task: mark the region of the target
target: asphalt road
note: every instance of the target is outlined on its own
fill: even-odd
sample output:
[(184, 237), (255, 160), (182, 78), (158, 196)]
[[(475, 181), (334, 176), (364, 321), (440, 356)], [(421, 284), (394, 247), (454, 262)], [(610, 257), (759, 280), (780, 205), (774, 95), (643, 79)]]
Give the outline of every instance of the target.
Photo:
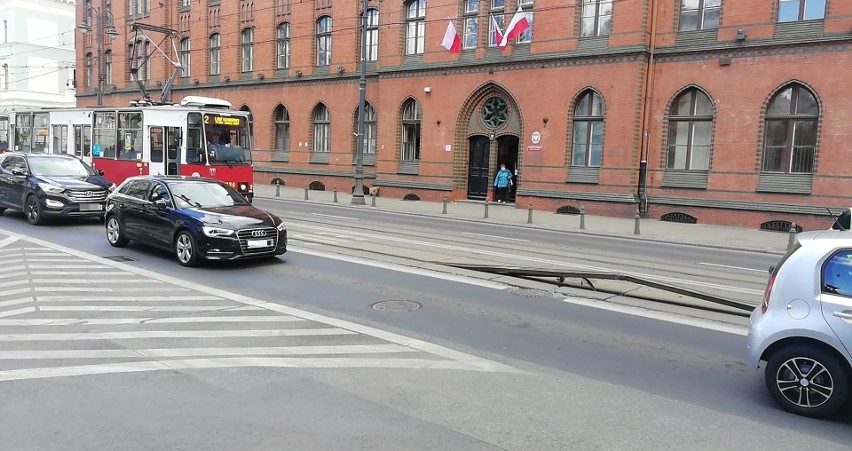
[[(19, 214), (8, 212), (0, 220), (0, 228), (103, 257), (131, 257), (127, 265), (204, 286), (401, 334), (522, 370), (525, 374), (403, 369), (280, 369), (258, 368), (189, 370), (0, 382), (0, 415), (6, 419), (0, 429), (13, 449), (88, 448), (280, 449), (285, 442), (290, 448), (373, 449), (388, 447), (395, 449), (613, 449), (777, 449), (847, 449), (852, 436), (849, 419), (816, 422), (777, 411), (762, 386), (762, 373), (745, 365), (745, 336), (576, 305), (539, 292), (505, 289), (441, 279), (442, 276), (396, 271), (382, 265), (346, 262), (333, 257), (334, 246), (314, 246), (301, 253), (298, 245), (277, 261), (232, 263), (193, 269), (181, 268), (168, 254), (134, 245), (120, 250), (109, 247), (100, 224), (64, 222), (30, 228)], [(424, 307), (407, 313), (378, 312), (370, 305), (385, 300), (414, 300)], [(687, 252), (674, 246), (665, 252), (682, 253), (685, 260)], [(33, 332), (19, 325), (14, 333)], [(11, 333), (0, 325), (0, 335)]]

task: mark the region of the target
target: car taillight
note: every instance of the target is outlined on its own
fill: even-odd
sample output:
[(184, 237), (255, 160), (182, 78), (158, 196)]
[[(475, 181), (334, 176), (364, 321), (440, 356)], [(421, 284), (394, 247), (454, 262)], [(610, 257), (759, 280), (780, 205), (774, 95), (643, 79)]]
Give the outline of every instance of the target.
[(770, 300), (772, 288), (776, 279), (776, 275), (772, 275), (769, 280), (765, 291), (764, 298), (762, 305), (762, 313), (766, 313)]

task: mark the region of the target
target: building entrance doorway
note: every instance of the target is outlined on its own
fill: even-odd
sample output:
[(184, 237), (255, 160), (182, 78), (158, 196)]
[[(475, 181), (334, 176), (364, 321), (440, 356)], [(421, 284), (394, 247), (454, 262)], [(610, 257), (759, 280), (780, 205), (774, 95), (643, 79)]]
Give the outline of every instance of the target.
[(468, 199), (477, 200), (486, 200), (488, 195), (489, 179), (490, 139), (486, 136), (477, 135), (469, 138), (468, 188)]
[[(512, 184), (507, 195), (507, 202), (511, 203), (515, 202), (517, 188), (519, 184), (518, 156), (519, 152), (519, 138), (511, 135), (505, 135), (497, 138), (497, 165), (493, 171), (491, 179), (493, 185), (493, 180), (499, 170), (501, 164), (505, 164), (507, 169), (512, 173)], [(494, 199), (496, 202), (496, 192)]]

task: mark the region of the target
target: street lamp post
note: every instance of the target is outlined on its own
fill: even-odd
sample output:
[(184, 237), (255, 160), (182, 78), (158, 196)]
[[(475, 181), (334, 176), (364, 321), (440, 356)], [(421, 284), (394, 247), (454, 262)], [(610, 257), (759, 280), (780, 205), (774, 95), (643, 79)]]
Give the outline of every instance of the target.
[[(86, 18), (80, 28), (84, 34), (92, 30), (89, 22), (92, 17), (96, 17), (96, 38), (97, 78), (97, 106), (102, 106), (103, 102), (103, 94), (105, 87), (105, 75), (103, 69), (103, 56), (104, 32), (111, 38), (119, 35), (112, 22), (112, 14), (101, 6), (94, 8), (90, 5), (83, 11)], [(108, 23), (104, 24), (107, 19)]]
[(368, 18), (367, 14), (368, 4), (368, 0), (363, 0), (361, 27), (361, 50), (360, 67), (359, 90), (358, 131), (357, 137), (356, 154), (355, 185), (351, 200), (351, 204), (356, 205), (366, 205), (363, 190), (363, 159), (365, 140), (365, 111), (366, 71), (367, 49), (367, 30)]

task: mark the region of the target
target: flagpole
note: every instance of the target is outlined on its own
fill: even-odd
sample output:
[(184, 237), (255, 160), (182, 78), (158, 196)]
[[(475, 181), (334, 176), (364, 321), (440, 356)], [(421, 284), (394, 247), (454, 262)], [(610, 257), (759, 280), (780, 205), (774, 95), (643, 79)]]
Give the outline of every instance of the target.
[(356, 205), (366, 205), (365, 199), (363, 191), (364, 187), (363, 182), (364, 177), (363, 170), (363, 161), (365, 129), (365, 106), (366, 102), (365, 97), (366, 88), (367, 30), (367, 18), (368, 0), (363, 0), (363, 4), (361, 26), (361, 48), (359, 88), (358, 127), (356, 150), (355, 185), (352, 195), (351, 204)]

